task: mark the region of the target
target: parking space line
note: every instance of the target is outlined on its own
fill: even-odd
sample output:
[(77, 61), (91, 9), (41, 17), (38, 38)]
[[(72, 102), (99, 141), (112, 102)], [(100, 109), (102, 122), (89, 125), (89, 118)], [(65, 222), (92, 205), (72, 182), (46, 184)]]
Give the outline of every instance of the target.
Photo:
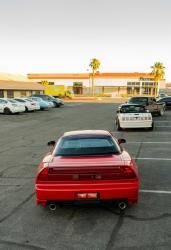
[(146, 143), (150, 143), (149, 144), (153, 143), (164, 144), (171, 144), (171, 142), (126, 142), (129, 143), (135, 144), (133, 143), (137, 144), (144, 143), (142, 144)]
[(146, 193), (152, 193), (165, 194), (171, 194), (171, 191), (167, 191), (153, 190), (139, 190), (139, 192)]
[[(168, 134), (166, 135), (171, 134), (171, 132), (160, 131), (154, 132), (156, 131), (152, 131), (151, 134), (156, 134), (154, 133), (160, 134), (158, 133), (162, 134), (160, 133), (164, 134)], [(122, 133), (126, 134), (128, 131), (124, 130), (126, 131), (122, 130), (124, 131), (116, 132), (109, 132), (113, 134), (113, 133), (124, 134)], [(132, 132), (130, 130), (129, 133), (136, 133), (138, 134), (141, 132), (139, 131), (134, 131)], [(162, 126), (166, 128), (170, 126)], [(147, 132), (143, 131), (145, 132), (143, 133), (149, 133)]]
[(163, 127), (168, 128), (166, 127), (171, 127), (171, 126), (166, 126), (168, 125), (164, 126), (153, 126), (157, 128), (159, 127)]
[(140, 160), (158, 160), (167, 161), (171, 161), (171, 159), (161, 158), (140, 158), (132, 157), (133, 159)]

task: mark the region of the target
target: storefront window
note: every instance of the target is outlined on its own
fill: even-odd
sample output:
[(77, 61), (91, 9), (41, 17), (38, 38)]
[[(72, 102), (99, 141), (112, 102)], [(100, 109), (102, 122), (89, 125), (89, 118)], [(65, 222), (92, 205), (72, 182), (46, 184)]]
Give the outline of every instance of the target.
[(14, 98), (14, 91), (7, 91), (7, 98), (10, 98), (8, 99), (13, 98)]
[(4, 98), (4, 91), (2, 90), (0, 90), (0, 98)]
[(40, 91), (35, 91), (35, 94), (40, 94)]
[(25, 97), (26, 95), (26, 91), (21, 91), (20, 94), (21, 97)]

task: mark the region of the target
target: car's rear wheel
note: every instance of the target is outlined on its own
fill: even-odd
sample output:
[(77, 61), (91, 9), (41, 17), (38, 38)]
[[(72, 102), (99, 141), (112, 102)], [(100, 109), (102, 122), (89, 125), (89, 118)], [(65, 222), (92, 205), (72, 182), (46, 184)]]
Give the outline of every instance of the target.
[(9, 108), (5, 108), (4, 111), (5, 116), (6, 115), (10, 115), (11, 113), (10, 109)]
[(117, 130), (120, 131), (123, 129), (120, 127), (120, 123), (118, 119), (117, 124)]
[(154, 122), (152, 122), (152, 127), (149, 128), (149, 130), (153, 130), (154, 128)]
[(161, 109), (158, 114), (158, 116), (162, 116), (164, 112), (163, 113), (163, 109)]

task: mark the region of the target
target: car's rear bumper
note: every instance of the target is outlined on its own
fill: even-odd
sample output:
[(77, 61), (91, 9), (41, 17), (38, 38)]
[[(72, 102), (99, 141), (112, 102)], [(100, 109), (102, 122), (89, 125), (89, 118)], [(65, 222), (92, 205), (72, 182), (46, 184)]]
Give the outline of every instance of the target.
[(138, 121), (140, 122), (120, 122), (120, 127), (123, 128), (147, 128), (152, 127), (152, 121), (144, 122)]
[[(11, 107), (9, 108), (12, 113), (16, 113), (20, 112), (18, 107)], [(8, 107), (7, 106), (7, 108), (8, 108)]]
[(133, 201), (138, 202), (138, 188), (139, 184), (137, 179), (135, 182), (135, 180), (131, 182), (129, 179), (127, 183), (124, 179), (123, 183), (112, 183), (90, 184), (82, 184), (84, 185), (76, 184), (77, 185), (69, 184), (36, 184), (36, 189), (37, 205), (42, 204), (46, 206), (47, 201), (51, 200), (62, 201), (72, 201), (76, 200), (76, 197), (77, 193), (97, 193), (99, 194), (99, 198), (100, 200), (127, 199), (129, 204), (132, 204)]

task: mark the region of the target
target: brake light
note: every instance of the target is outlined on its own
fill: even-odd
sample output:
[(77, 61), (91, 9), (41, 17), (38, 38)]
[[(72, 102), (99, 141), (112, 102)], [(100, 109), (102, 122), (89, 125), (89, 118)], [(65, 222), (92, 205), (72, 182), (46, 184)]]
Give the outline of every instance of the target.
[(124, 118), (123, 116), (122, 121), (125, 121), (125, 117)]
[(147, 117), (145, 117), (145, 120), (147, 120)]
[(12, 104), (12, 106), (17, 107), (19, 105), (15, 104)]
[(48, 181), (48, 174), (49, 168), (45, 168), (45, 169), (42, 170), (44, 171), (41, 171), (38, 177), (38, 180), (44, 180)]
[(151, 120), (151, 117), (148, 117), (148, 120)]
[(53, 170), (53, 167), (52, 169), (46, 168), (41, 172), (40, 173), (38, 177), (38, 180), (47, 181), (91, 181), (106, 180), (110, 180), (127, 179), (136, 178), (136, 176), (134, 172), (128, 167), (118, 167), (120, 168), (116, 168), (116, 171), (114, 170), (110, 172), (96, 173), (58, 173), (58, 172)]
[(31, 103), (31, 105), (35, 106), (35, 103)]

